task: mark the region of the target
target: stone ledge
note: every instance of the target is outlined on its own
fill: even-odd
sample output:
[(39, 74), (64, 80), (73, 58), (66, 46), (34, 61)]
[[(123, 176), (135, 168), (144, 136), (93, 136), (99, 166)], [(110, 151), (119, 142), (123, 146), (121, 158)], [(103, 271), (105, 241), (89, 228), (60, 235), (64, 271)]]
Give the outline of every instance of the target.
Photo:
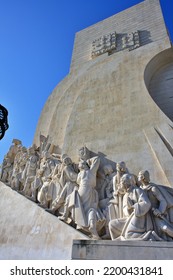
[(156, 260), (173, 260), (173, 242), (166, 242), (144, 241), (124, 241), (98, 240), (100, 241), (94, 240), (74, 240), (72, 248), (72, 259), (98, 260)]

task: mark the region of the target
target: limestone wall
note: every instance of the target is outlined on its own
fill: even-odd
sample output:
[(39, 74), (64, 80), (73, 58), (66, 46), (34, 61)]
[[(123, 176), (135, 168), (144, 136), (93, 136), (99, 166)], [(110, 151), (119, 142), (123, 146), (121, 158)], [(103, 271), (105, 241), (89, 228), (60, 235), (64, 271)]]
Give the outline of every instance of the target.
[[(152, 97), (165, 114), (167, 114), (170, 119), (173, 120), (173, 109), (172, 111), (173, 105), (173, 95), (172, 91), (173, 85), (173, 61), (157, 71), (152, 79), (150, 83), (149, 89)], [(164, 99), (163, 97), (164, 94)]]
[(0, 182), (0, 248), (0, 260), (19, 259), (19, 260), (30, 259), (71, 259), (71, 252), (73, 239), (88, 239), (83, 234), (64, 223), (59, 221), (57, 217), (50, 214), (36, 204), (27, 199)]
[(160, 40), (164, 38), (167, 32), (165, 27), (163, 18), (161, 14), (161, 8), (158, 0), (146, 0), (142, 2), (119, 13), (112, 16), (85, 29), (76, 33), (71, 66), (71, 71), (77, 68), (79, 69), (83, 63), (87, 63), (92, 61), (91, 56), (91, 46), (93, 41), (98, 38), (102, 36), (110, 33), (115, 31), (118, 33), (129, 33), (138, 30), (141, 32), (141, 44), (143, 45)]
[[(138, 174), (140, 169), (149, 169), (151, 176), (151, 180), (161, 184), (169, 185), (173, 186), (173, 176), (172, 172), (173, 160), (171, 149), (173, 149), (172, 139), (173, 139), (172, 121), (160, 108), (150, 95), (145, 77), (147, 76), (147, 81), (150, 82), (153, 74), (160, 67), (158, 64), (154, 71), (146, 71), (147, 66), (154, 57), (161, 54), (164, 51), (172, 52), (170, 42), (164, 22), (159, 2), (158, 0), (146, 0), (139, 4), (84, 30), (77, 33), (75, 42), (70, 74), (55, 89), (45, 105), (38, 124), (34, 140), (37, 145), (39, 133), (49, 135), (54, 144), (59, 145), (63, 153), (69, 154), (75, 162), (78, 160), (77, 155), (77, 149), (85, 144), (89, 149), (97, 153), (101, 152), (108, 158), (116, 162), (124, 160), (131, 172)], [(140, 36), (141, 46), (131, 51), (127, 49), (109, 55), (105, 53), (91, 60), (91, 49), (92, 41), (100, 36), (105, 35), (113, 31), (121, 34), (135, 31), (140, 30)], [(162, 140), (166, 138), (168, 143)]]

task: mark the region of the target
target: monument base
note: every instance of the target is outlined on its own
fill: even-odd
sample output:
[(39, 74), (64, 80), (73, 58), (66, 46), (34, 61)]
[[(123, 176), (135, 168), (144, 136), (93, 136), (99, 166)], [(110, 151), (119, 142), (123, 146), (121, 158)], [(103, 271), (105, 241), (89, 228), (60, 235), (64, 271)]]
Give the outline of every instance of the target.
[(0, 183), (0, 255), (0, 260), (54, 260), (71, 259), (71, 251), (73, 239), (83, 239), (88, 237), (60, 220), (55, 216), (50, 214), (33, 202), (29, 200), (1, 182)]
[(169, 242), (147, 241), (122, 241), (100, 240), (74, 240), (72, 250), (72, 259), (77, 260), (77, 259), (92, 260), (173, 260), (173, 242)]

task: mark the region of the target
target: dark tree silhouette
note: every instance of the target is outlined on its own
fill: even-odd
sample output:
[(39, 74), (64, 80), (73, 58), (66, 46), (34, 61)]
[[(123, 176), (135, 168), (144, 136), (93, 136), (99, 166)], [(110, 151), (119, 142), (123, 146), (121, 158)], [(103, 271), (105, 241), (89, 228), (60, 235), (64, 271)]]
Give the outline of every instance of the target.
[(5, 133), (5, 131), (9, 128), (8, 121), (8, 111), (5, 107), (0, 104), (0, 140), (4, 137)]

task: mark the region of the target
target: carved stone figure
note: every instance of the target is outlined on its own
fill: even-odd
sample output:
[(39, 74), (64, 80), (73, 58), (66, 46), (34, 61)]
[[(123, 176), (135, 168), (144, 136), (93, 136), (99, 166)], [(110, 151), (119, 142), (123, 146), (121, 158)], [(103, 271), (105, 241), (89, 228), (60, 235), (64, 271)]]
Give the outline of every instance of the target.
[(114, 199), (110, 201), (109, 209), (109, 213), (110, 219), (121, 218), (124, 216), (123, 209), (123, 198), (125, 190), (121, 186), (121, 179), (124, 174), (130, 174), (133, 184), (138, 186), (138, 183), (137, 176), (133, 174), (129, 173), (129, 172), (124, 161), (120, 162), (118, 162), (116, 167), (117, 171), (117, 174), (114, 176), (113, 181), (113, 191), (114, 189), (113, 195)]
[(34, 148), (32, 147), (31, 146), (28, 150), (28, 159), (25, 168), (23, 172), (23, 179), (25, 183), (24, 182), (24, 187), (22, 191), (22, 193), (23, 193), (28, 196), (31, 196), (31, 183), (33, 182), (36, 175), (36, 171), (38, 166), (38, 156), (37, 156)]
[(24, 183), (22, 179), (22, 175), (26, 165), (28, 157), (28, 155), (26, 147), (22, 146), (21, 146), (15, 157), (13, 167), (13, 171), (11, 181), (11, 187), (16, 190), (19, 191), (21, 191), (23, 188), (23, 183)]
[(4, 159), (1, 170), (1, 179), (13, 189), (21, 192), (34, 202), (39, 202), (39, 205), (46, 209), (47, 211), (57, 215), (59, 219), (71, 224), (85, 233), (90, 235), (92, 239), (101, 239), (136, 240), (169, 241), (173, 241), (173, 188), (154, 184), (150, 182), (150, 176), (147, 170), (139, 172), (138, 178), (134, 174), (130, 174), (124, 161), (116, 163), (117, 174), (113, 171), (114, 167), (113, 162), (104, 161), (94, 153), (89, 151), (85, 146), (78, 150), (79, 160), (79, 164), (75, 164), (68, 155), (53, 154), (48, 151), (51, 145), (48, 144), (48, 138), (42, 138), (42, 152), (40, 156), (37, 146), (33, 146), (27, 149), (23, 147), (20, 140), (13, 139), (13, 143)]
[(41, 169), (43, 173), (43, 177), (45, 177), (45, 178), (50, 176), (50, 175), (53, 171), (55, 167), (55, 163), (49, 152), (45, 152), (42, 159), (41, 160), (40, 165), (40, 169)]
[(13, 165), (10, 158), (9, 157), (5, 157), (3, 161), (1, 173), (1, 179), (3, 182), (10, 183), (11, 175), (12, 175)]
[(42, 152), (42, 157), (40, 163), (40, 172), (42, 172), (42, 179), (43, 183), (41, 188), (39, 188), (38, 195), (38, 197), (37, 198), (40, 203), (40, 206), (47, 208), (51, 207), (52, 203), (52, 202), (56, 197), (60, 190), (59, 185), (60, 184), (55, 184), (55, 177), (56, 163), (58, 166), (58, 162), (57, 158), (55, 161), (51, 154), (47, 151), (46, 150), (43, 154)]
[(109, 212), (109, 202), (112, 198), (113, 200), (113, 179), (115, 175), (115, 173), (113, 170), (112, 165), (108, 164), (103, 167), (104, 177), (103, 183), (100, 190), (99, 201), (99, 207), (102, 211), (105, 217), (106, 217), (105, 229), (105, 233), (106, 234), (102, 235), (102, 239), (110, 239), (110, 235), (108, 227), (109, 219), (110, 221)]
[(20, 151), (21, 145), (22, 144), (20, 140), (16, 139), (13, 139), (12, 143), (13, 143), (10, 147), (8, 152), (4, 158), (4, 161), (2, 165), (1, 175), (1, 179), (5, 182), (8, 182), (11, 186), (11, 181), (12, 177), (14, 164), (15, 158), (18, 152)]
[(32, 182), (31, 189), (31, 199), (36, 202), (38, 201), (38, 193), (41, 188), (43, 184), (43, 180), (42, 179), (43, 175), (43, 171), (39, 169), (38, 169), (36, 173), (36, 175), (34, 181)]
[(118, 162), (116, 166), (117, 172), (117, 173), (113, 178), (113, 195), (114, 199), (109, 202), (111, 202), (109, 206), (109, 212), (110, 220), (117, 218), (122, 218), (124, 214), (123, 213), (123, 206), (122, 208), (123, 197), (125, 192), (124, 187), (122, 190), (121, 186), (121, 182), (120, 184), (121, 179), (124, 174), (129, 174), (128, 170), (126, 166), (125, 162), (121, 161), (123, 162)]
[(165, 186), (160, 186), (150, 182), (150, 176), (149, 172), (147, 170), (143, 171), (139, 171), (138, 179), (141, 183), (141, 188), (145, 191), (149, 198), (151, 204), (151, 208), (150, 213), (152, 218), (153, 226), (153, 227), (155, 231), (163, 240), (168, 241), (173, 241), (173, 189)]
[(85, 146), (81, 147), (79, 150), (78, 148), (79, 161), (82, 160), (87, 160), (91, 157), (89, 149)]
[(51, 179), (52, 195), (52, 201), (54, 201), (61, 192), (62, 191), (62, 187), (60, 183), (60, 178), (61, 174), (60, 169), (61, 171), (61, 162), (60, 160), (56, 160), (55, 162), (55, 166), (50, 176), (51, 176), (52, 180)]
[(12, 189), (15, 189), (15, 185), (17, 185), (18, 177), (17, 175), (19, 174), (19, 166), (17, 160), (16, 162), (14, 161), (12, 174), (11, 175), (10, 181), (10, 185)]
[(151, 207), (151, 203), (149, 199), (144, 190), (138, 187), (133, 185), (133, 181), (131, 176), (129, 174), (125, 174), (121, 179), (121, 188), (124, 188), (126, 192), (123, 198), (123, 206), (124, 218), (120, 218), (116, 219), (110, 221), (109, 226), (111, 237), (113, 239), (119, 238), (124, 240), (125, 239), (151, 240), (161, 240), (157, 234), (153, 231), (153, 227), (149, 211)]
[(77, 182), (79, 186), (79, 190), (76, 192), (75, 203), (75, 211), (74, 217), (75, 221), (79, 228), (83, 228), (91, 233), (91, 238), (96, 239), (100, 239), (98, 232), (105, 224), (105, 218), (98, 206), (98, 194), (95, 188), (96, 186), (96, 174), (99, 167), (100, 161), (99, 157), (94, 157), (86, 161), (88, 162), (84, 161), (79, 162), (79, 169), (80, 171), (77, 178)]
[[(37, 198), (39, 202), (39, 205), (44, 208), (49, 208), (51, 207), (52, 199), (52, 194), (51, 181), (51, 177), (47, 177), (47, 178), (44, 177), (42, 178), (43, 184), (38, 192), (38, 194)], [(41, 171), (42, 173), (42, 170)]]
[(55, 200), (54, 200), (52, 204), (51, 211), (49, 212), (55, 213), (59, 208), (63, 206), (64, 207), (63, 211), (63, 215), (58, 218), (65, 221), (67, 221), (70, 212), (69, 203), (69, 199), (71, 194), (74, 190), (78, 189), (78, 186), (76, 182), (77, 178), (77, 172), (76, 172), (71, 159), (69, 156), (63, 154), (62, 159), (61, 173), (60, 177), (59, 182), (61, 186), (62, 190)]
[(39, 138), (40, 142), (39, 151), (41, 158), (46, 151), (47, 153), (51, 145), (48, 141), (49, 140), (49, 136), (45, 137), (45, 136), (40, 134), (40, 140)]
[(100, 201), (104, 199), (108, 199), (106, 200), (109, 201), (109, 199), (113, 197), (113, 178), (115, 175), (114, 171), (113, 170), (112, 166), (107, 164), (103, 167), (104, 177), (103, 182), (100, 189), (99, 197)]
[(17, 139), (13, 139), (12, 144), (10, 147), (8, 152), (6, 156), (9, 158), (10, 158), (11, 162), (14, 163), (14, 158), (15, 160), (16, 155), (20, 150), (20, 148), (22, 144), (22, 143), (21, 141)]

